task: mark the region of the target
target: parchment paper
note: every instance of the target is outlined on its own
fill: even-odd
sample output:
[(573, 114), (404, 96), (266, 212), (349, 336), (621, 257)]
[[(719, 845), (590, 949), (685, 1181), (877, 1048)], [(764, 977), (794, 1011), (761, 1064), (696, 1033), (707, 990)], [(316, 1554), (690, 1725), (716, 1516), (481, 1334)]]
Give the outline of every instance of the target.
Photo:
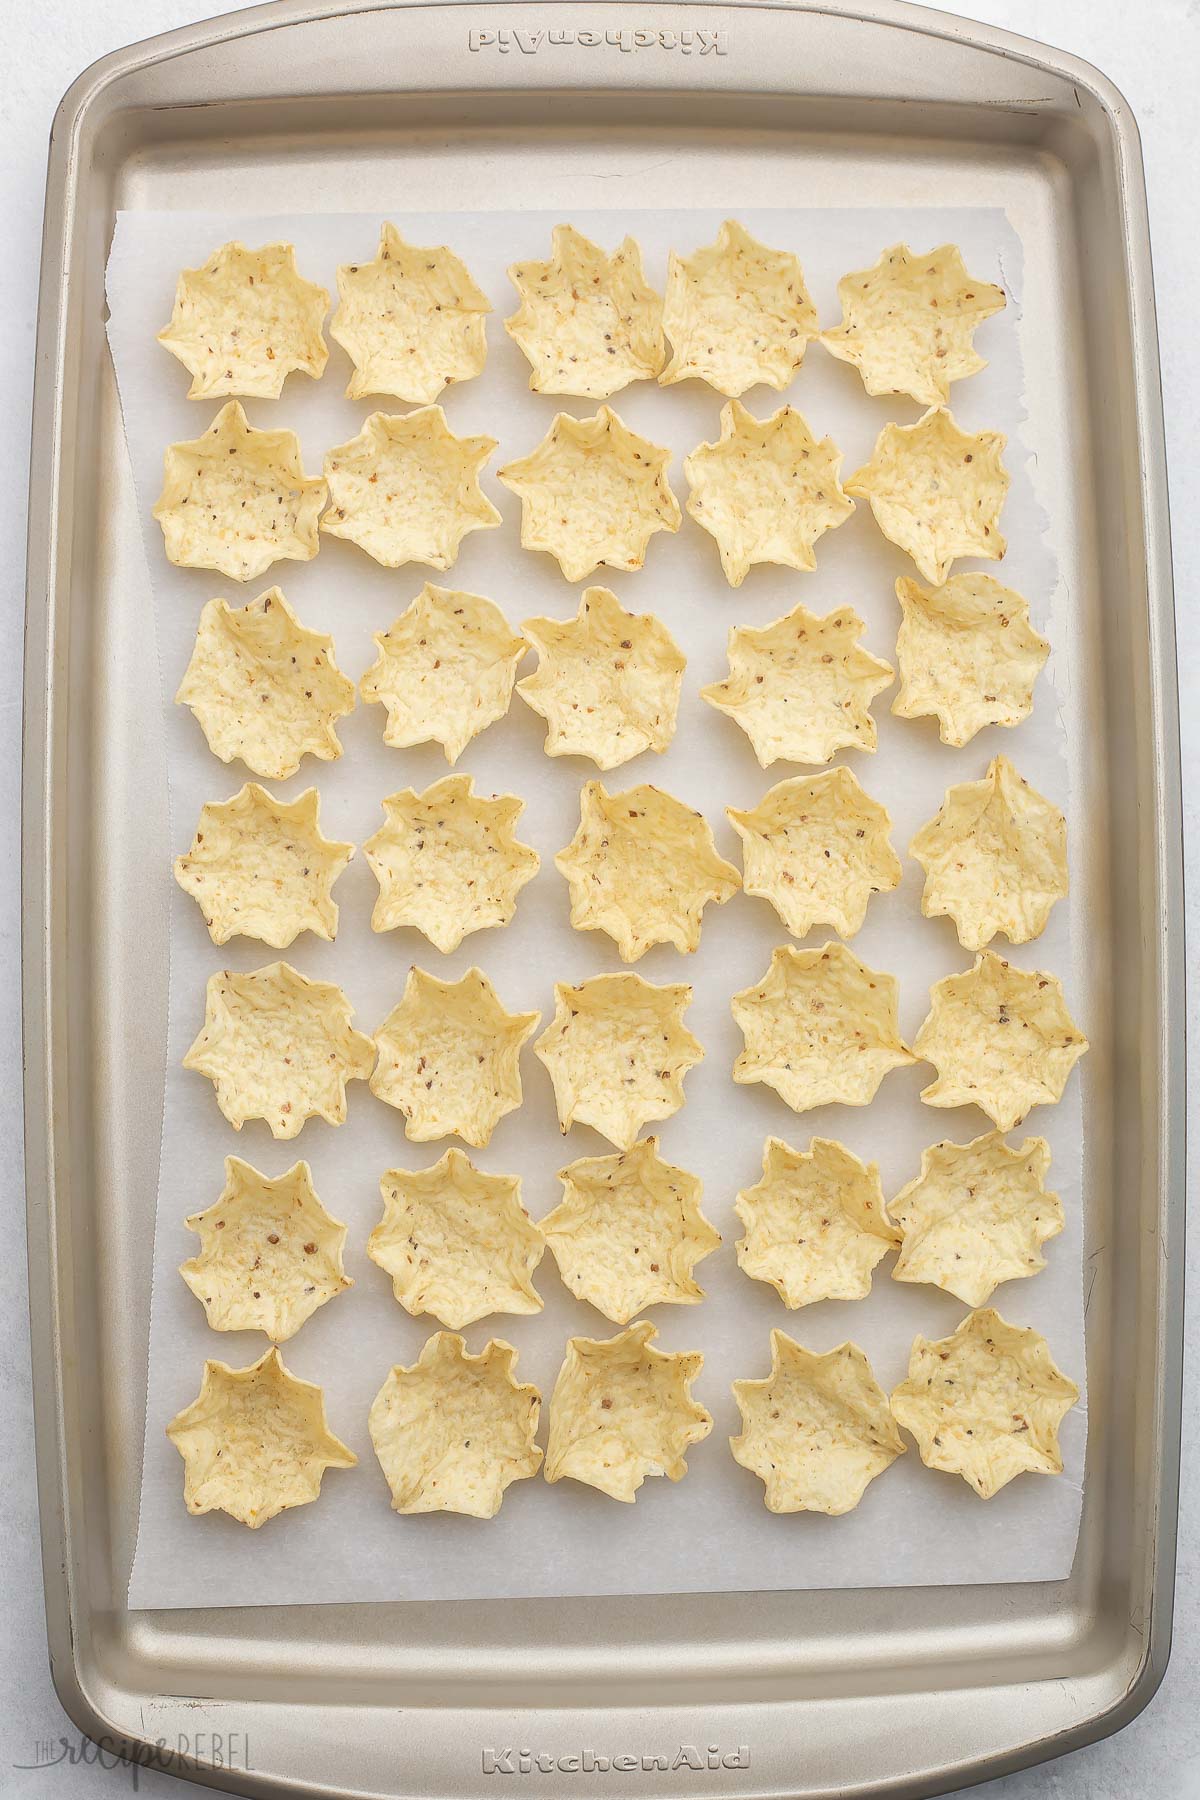
[[(664, 1155), (703, 1176), (706, 1209), (726, 1241), (698, 1270), (709, 1297), (700, 1306), (655, 1308), (661, 1346), (706, 1352), (697, 1392), (717, 1419), (680, 1485), (652, 1479), (628, 1508), (572, 1482), (515, 1484), (495, 1521), (393, 1515), (366, 1429), (368, 1406), (393, 1362), (411, 1362), (436, 1321), (408, 1317), (364, 1251), (387, 1167), (426, 1167), (445, 1146), (408, 1144), (400, 1116), (355, 1082), (343, 1129), (310, 1120), (296, 1141), (276, 1144), (260, 1121), (235, 1134), (218, 1111), (210, 1083), (179, 1065), (203, 1018), (205, 978), (221, 966), (252, 970), (275, 954), (247, 940), (217, 949), (166, 865), (145, 874), (171, 891), (172, 927), (166, 1094), (155, 1232), (149, 1387), (141, 1519), (128, 1599), (137, 1607), (1047, 1580), (1068, 1574), (1076, 1545), (1086, 1424), (1082, 1403), (1064, 1424), (1065, 1475), (1020, 1478), (985, 1505), (960, 1480), (926, 1470), (910, 1447), (846, 1518), (768, 1515), (758, 1480), (733, 1462), (725, 1441), (738, 1424), (729, 1381), (766, 1372), (773, 1324), (820, 1350), (851, 1337), (865, 1348), (885, 1389), (904, 1377), (912, 1337), (950, 1332), (967, 1309), (936, 1289), (892, 1283), (885, 1259), (868, 1300), (787, 1311), (771, 1290), (736, 1269), (734, 1194), (758, 1178), (763, 1141), (772, 1132), (801, 1147), (822, 1133), (879, 1162), (889, 1198), (917, 1171), (922, 1147), (946, 1136), (962, 1142), (988, 1127), (980, 1112), (930, 1110), (918, 1100), (928, 1066), (890, 1073), (869, 1109), (827, 1108), (798, 1117), (765, 1087), (735, 1088), (729, 1070), (740, 1045), (728, 997), (760, 976), (785, 933), (767, 903), (742, 896), (706, 913), (700, 952), (687, 960), (662, 945), (636, 965), (649, 980), (695, 983), (689, 1022), (708, 1054), (687, 1080), (687, 1105), (661, 1128)], [(536, 444), (558, 408), (586, 414), (593, 404), (529, 394), (526, 364), (499, 321), (514, 305), (506, 264), (547, 253), (552, 216), (532, 212), (414, 216), (382, 193), (380, 214), (278, 217), (122, 213), (108, 266), (109, 326), (146, 544), (165, 721), (173, 849), (187, 848), (203, 801), (232, 795), (245, 773), (212, 757), (190, 712), (172, 703), (203, 603), (217, 593), (242, 601), (278, 581), (305, 623), (333, 632), (340, 666), (357, 678), (373, 658), (372, 632), (388, 626), (422, 586), (424, 568), (385, 572), (354, 546), (325, 537), (313, 563), (281, 563), (242, 590), (210, 573), (172, 569), (151, 516), (167, 443), (199, 434), (217, 407), (185, 399), (186, 374), (154, 340), (170, 314), (176, 273), (228, 239), (295, 241), (301, 271), (335, 291), (336, 264), (372, 256), (381, 217), (394, 217), (415, 241), (455, 245), (495, 304), (485, 375), (443, 396), (451, 427), (500, 439), (492, 469)], [(357, 1285), (313, 1316), (283, 1353), (295, 1373), (325, 1385), (331, 1426), (360, 1454), (357, 1470), (328, 1472), (320, 1500), (250, 1533), (221, 1514), (192, 1519), (181, 1504), (182, 1464), (163, 1427), (195, 1395), (206, 1355), (244, 1365), (265, 1348), (257, 1334), (214, 1334), (176, 1270), (197, 1242), (182, 1221), (216, 1199), (231, 1151), (273, 1174), (306, 1157), (326, 1206), (350, 1225), (347, 1266)], [(741, 862), (724, 805), (750, 806), (792, 766), (760, 771), (741, 731), (699, 701), (698, 688), (723, 675), (729, 626), (770, 621), (801, 601), (818, 613), (849, 601), (867, 621), (866, 646), (894, 661), (896, 575), (913, 573), (860, 503), (852, 520), (819, 542), (815, 574), (757, 567), (736, 593), (725, 586), (712, 540), (693, 523), (654, 539), (641, 573), (598, 572), (628, 606), (662, 615), (689, 658), (678, 732), (666, 756), (645, 755), (605, 778), (611, 789), (650, 779), (706, 811), (725, 854)], [(453, 977), (478, 961), (510, 1009), (553, 1010), (552, 983), (621, 967), (608, 939), (570, 930), (566, 888), (551, 858), (573, 836), (587, 763), (543, 755), (544, 723), (515, 696), (509, 716), (470, 744), (459, 763), (485, 791), (513, 790), (528, 801), (521, 834), (544, 858), (508, 929), (474, 936), (445, 958), (415, 933), (372, 934), (373, 878), (360, 852), (337, 886), (342, 925), (333, 945), (302, 939), (287, 955), (303, 971), (341, 983), (370, 1031), (399, 998), (410, 962)], [(999, 427), (1009, 434), (1005, 578), (1030, 598), (1035, 624), (1045, 627), (1056, 577), (1022, 402), (1020, 244), (1000, 210), (763, 210), (743, 214), (751, 232), (799, 252), (823, 322), (837, 319), (836, 279), (902, 237), (917, 246), (957, 240), (973, 273), (1005, 284), (1011, 305), (979, 333), (990, 367), (955, 390), (954, 411), (965, 428)], [(988, 730), (959, 752), (940, 745), (933, 721), (899, 722), (878, 699), (879, 753), (847, 757), (869, 791), (890, 807), (898, 850), (936, 810), (949, 783), (978, 777), (999, 749), (1070, 814), (1063, 745), (1072, 720), (1051, 657), (1032, 718), (1015, 731)], [(1067, 1222), (1042, 1274), (999, 1290), (1004, 1316), (1043, 1329), (1061, 1366), (1083, 1385), (1080, 1074), (1059, 1106), (1037, 1109), (1025, 1128), (1048, 1137)], [(447, 767), (435, 745), (398, 753), (382, 745), (382, 708), (363, 707), (339, 725), (346, 755), (333, 765), (308, 763), (280, 792), (319, 786), (325, 834), (361, 843), (377, 826), (384, 794), (435, 780)], [(906, 857), (903, 886), (874, 900), (854, 951), (901, 978), (900, 1029), (910, 1039), (925, 1014), (931, 982), (970, 963), (949, 922), (920, 917), (921, 869)], [(520, 550), (518, 501), (488, 473), (483, 484), (504, 513), (503, 528), (471, 535), (446, 582), (492, 596), (515, 624), (533, 613), (572, 616), (580, 593), (547, 557)], [(525, 1053), (525, 1102), (476, 1157), (485, 1170), (519, 1173), (535, 1219), (557, 1203), (559, 1167), (609, 1147), (585, 1127), (561, 1139), (545, 1070)], [(916, 405), (868, 399), (856, 374), (813, 345), (787, 397), (859, 467), (886, 418), (915, 419)], [(279, 402), (247, 401), (251, 423), (295, 428), (310, 472), (379, 405), (344, 398), (349, 361), (335, 346), (320, 383), (292, 375)], [(465, 1334), (474, 1350), (496, 1332), (520, 1347), (520, 1373), (549, 1396), (567, 1336), (616, 1329), (563, 1288), (548, 1254), (536, 1280), (547, 1304), (540, 1317), (481, 1321)], [(614, 398), (627, 423), (673, 449), (672, 483), (683, 501), (682, 456), (717, 433), (721, 398), (701, 385), (641, 385)], [(605, 244), (632, 230), (661, 289), (668, 248), (711, 241), (717, 213), (579, 213), (578, 227)], [(1072, 999), (1070, 903), (1014, 961), (1059, 972)], [(763, 416), (782, 401), (761, 388), (748, 401)]]

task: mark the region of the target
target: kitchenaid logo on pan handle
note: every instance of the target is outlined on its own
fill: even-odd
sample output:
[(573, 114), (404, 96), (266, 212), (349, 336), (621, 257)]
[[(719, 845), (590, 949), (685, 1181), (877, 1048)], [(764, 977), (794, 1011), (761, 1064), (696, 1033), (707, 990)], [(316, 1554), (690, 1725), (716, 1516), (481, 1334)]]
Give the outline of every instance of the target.
[(565, 28), (528, 29), (499, 27), (491, 28), (469, 28), (468, 47), (471, 52), (517, 53), (531, 55), (561, 47), (614, 48), (625, 54), (649, 51), (674, 51), (682, 55), (723, 56), (728, 53), (728, 33), (725, 29), (685, 28), (677, 30), (623, 27), (604, 30)]
[(545, 1774), (668, 1773), (682, 1771), (749, 1770), (751, 1761), (749, 1746), (742, 1744), (728, 1750), (712, 1744), (701, 1746), (683, 1743), (663, 1751), (620, 1754), (601, 1754), (587, 1747), (566, 1753), (533, 1750), (528, 1747), (504, 1746), (485, 1746), (482, 1750), (482, 1774), (490, 1776), (508, 1776)]

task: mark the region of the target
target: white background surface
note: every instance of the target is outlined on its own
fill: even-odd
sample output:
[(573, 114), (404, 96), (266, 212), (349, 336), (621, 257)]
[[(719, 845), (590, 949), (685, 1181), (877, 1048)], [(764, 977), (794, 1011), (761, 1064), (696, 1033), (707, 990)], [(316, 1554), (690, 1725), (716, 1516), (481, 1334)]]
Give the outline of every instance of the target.
[[(1200, 675), (1200, 634), (1191, 581), (1198, 555), (1200, 344), (1195, 302), (1200, 266), (1196, 251), (1194, 165), (1195, 94), (1200, 68), (1200, 4), (1186, 0), (962, 0), (958, 10), (1064, 46), (1096, 63), (1122, 87), (1140, 122), (1146, 155), (1157, 282), (1171, 481), (1182, 684), (1187, 694)], [(18, 813), (23, 534), (29, 404), (46, 139), (56, 100), (81, 67), (118, 45), (203, 16), (210, 8), (197, 0), (41, 0), (41, 5), (7, 12), (5, 86), (0, 105), (5, 151), (5, 253), (0, 264), (4, 354), (0, 374), (0, 416), (8, 426), (0, 450), (8, 507), (7, 556), (0, 567), (0, 830), (15, 845)], [(0, 1487), (0, 1620), (0, 1794), (74, 1796), (121, 1791), (129, 1774), (63, 1766), (36, 1772), (13, 1766), (33, 1761), (38, 1742), (71, 1730), (53, 1694), (46, 1666), (32, 1461), (19, 1164), (18, 863), (14, 853), (0, 861), (0, 981), (8, 1002), (0, 1019), (0, 1121), (6, 1174), (2, 1189), (10, 1254), (0, 1259), (0, 1394), (7, 1479)], [(1193, 1505), (1200, 1457), (1186, 1448), (1175, 1654), (1160, 1695), (1125, 1733), (1052, 1764), (993, 1784), (991, 1794), (1086, 1800), (1184, 1800), (1200, 1794), (1200, 1605), (1195, 1587), (1200, 1539)], [(1191, 704), (1184, 709), (1184, 772), (1191, 894), (1199, 889), (1196, 785), (1200, 770), (1200, 723)], [(182, 1793), (170, 1777), (145, 1775), (140, 1791), (163, 1796)], [(1191, 1018), (1194, 1042), (1198, 1000), (1193, 989)]]

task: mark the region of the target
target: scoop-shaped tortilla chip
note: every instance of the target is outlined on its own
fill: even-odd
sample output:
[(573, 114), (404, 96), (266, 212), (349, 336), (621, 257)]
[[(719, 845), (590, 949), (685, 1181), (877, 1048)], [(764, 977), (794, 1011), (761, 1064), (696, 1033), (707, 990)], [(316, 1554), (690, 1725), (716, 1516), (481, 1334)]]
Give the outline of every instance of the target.
[(658, 531), (678, 532), (682, 513), (666, 476), (672, 453), (631, 431), (610, 407), (602, 406), (591, 418), (577, 419), (563, 413), (556, 414), (544, 439), (530, 454), (499, 469), (499, 478), (522, 499), (521, 545), (556, 557), (567, 580), (584, 580), (602, 564), (629, 571), (642, 568), (650, 538)]
[(1014, 1148), (996, 1130), (962, 1146), (944, 1141), (923, 1151), (920, 1175), (903, 1187), (888, 1210), (904, 1238), (892, 1275), (895, 1280), (935, 1284), (972, 1307), (984, 1304), (1001, 1282), (1033, 1275), (1046, 1266), (1041, 1245), (1064, 1229), (1063, 1209), (1058, 1197), (1043, 1185), (1050, 1161), (1050, 1147), (1043, 1138), (1028, 1138)]
[(899, 1235), (888, 1219), (877, 1164), (865, 1165), (836, 1139), (812, 1138), (808, 1152), (799, 1152), (772, 1136), (764, 1147), (761, 1181), (736, 1195), (735, 1209), (746, 1230), (736, 1247), (739, 1266), (754, 1279), (772, 1284), (790, 1310), (827, 1299), (864, 1299), (871, 1290), (873, 1269), (888, 1251), (897, 1247)]
[(909, 851), (926, 872), (921, 908), (925, 916), (951, 916), (963, 948), (980, 951), (1000, 932), (1016, 945), (1038, 937), (1045, 928), (1052, 906), (1068, 892), (1065, 818), (1059, 809), (1029, 785), (1005, 756), (994, 757), (983, 780), (950, 786), (938, 815), (914, 836)]
[(373, 634), (379, 655), (360, 683), (363, 701), (384, 704), (388, 716), (383, 741), (400, 749), (431, 740), (442, 744), (447, 762), (453, 764), (471, 739), (508, 712), (517, 666), (528, 647), (525, 639), (512, 631), (500, 609), (489, 599), (427, 583), (404, 613), (385, 632)]
[(666, 357), (662, 327), (662, 299), (645, 280), (638, 242), (627, 235), (614, 253), (608, 253), (568, 224), (554, 227), (551, 259), (512, 264), (508, 272), (522, 302), (517, 312), (504, 325), (531, 365), (529, 386), (534, 392), (574, 395), (605, 399), (636, 380), (654, 379)]
[(322, 532), (352, 541), (384, 567), (396, 568), (414, 561), (445, 571), (456, 561), (464, 537), (475, 531), (500, 525), (502, 515), (480, 489), (478, 478), (497, 442), (487, 436), (457, 437), (449, 428), (442, 408), (433, 404), (402, 415), (370, 414), (357, 437), (327, 452), (324, 462), (330, 505), (319, 521)]
[(276, 948), (287, 947), (305, 930), (329, 941), (337, 935), (338, 907), (332, 896), (332, 886), (355, 853), (351, 843), (326, 839), (320, 831), (318, 791), (310, 787), (290, 803), (280, 800), (253, 781), (225, 802), (209, 802), (203, 807), (190, 851), (175, 860), (177, 883), (198, 902), (213, 942), (221, 946), (235, 935), (256, 938)]
[(726, 396), (736, 397), (759, 382), (778, 389), (786, 387), (803, 361), (807, 342), (818, 335), (817, 314), (796, 255), (762, 245), (736, 220), (726, 220), (713, 244), (684, 257), (674, 252), (670, 255), (663, 324), (673, 350), (670, 361), (659, 378), (664, 385), (691, 378), (703, 380)]
[(322, 1388), (291, 1375), (274, 1345), (256, 1363), (237, 1370), (215, 1359), (206, 1361), (199, 1396), (168, 1424), (167, 1434), (185, 1461), (184, 1501), (192, 1515), (219, 1509), (254, 1530), (284, 1510), (317, 1499), (325, 1469), (354, 1467), (359, 1459), (328, 1429)]
[(278, 586), (236, 609), (220, 598), (208, 601), (202, 612), (192, 655), (175, 699), (190, 708), (200, 725), (211, 751), (225, 764), (238, 758), (257, 776), (281, 781), (295, 773), (306, 753), (328, 762), (343, 754), (334, 721), (354, 710), (356, 687), (334, 661), (332, 637), (302, 626)]
[(908, 1377), (891, 1394), (891, 1410), (898, 1423), (915, 1437), (922, 1460), (930, 1468), (961, 1475), (981, 1498), (988, 1499), (1022, 1472), (1061, 1473), (1063, 1465), (1057, 1429), (1080, 1395), (1076, 1384), (1055, 1366), (1046, 1340), (1036, 1330), (1010, 1325), (992, 1308), (970, 1312), (951, 1336), (933, 1342), (918, 1335), (912, 1347)]
[(938, 1078), (922, 1091), (921, 1098), (934, 1107), (978, 1105), (1002, 1133), (1019, 1125), (1033, 1106), (1059, 1101), (1072, 1068), (1090, 1046), (1067, 1010), (1060, 980), (1047, 972), (1021, 970), (989, 950), (978, 954), (973, 969), (938, 980), (931, 989), (931, 1008), (914, 1041), (915, 1057), (934, 1063)]
[(803, 938), (816, 924), (830, 925), (845, 938), (861, 929), (871, 895), (894, 889), (901, 881), (902, 867), (889, 839), (891, 820), (887, 809), (866, 794), (851, 770), (841, 766), (811, 777), (798, 777), (775, 785), (752, 810), (725, 809), (743, 843), (743, 886), (748, 894), (768, 899), (791, 934)]
[(858, 641), (865, 626), (853, 609), (844, 606), (820, 618), (798, 604), (789, 614), (764, 627), (734, 626), (728, 638), (729, 677), (701, 689), (701, 698), (731, 718), (748, 736), (760, 765), (765, 769), (779, 759), (808, 764), (827, 764), (841, 747), (875, 751), (878, 731), (870, 709), (872, 699), (895, 678), (891, 666), (864, 649)]
[(621, 1326), (651, 1305), (663, 1303), (694, 1304), (705, 1297), (694, 1277), (695, 1265), (719, 1246), (722, 1238), (701, 1211), (701, 1179), (661, 1158), (657, 1138), (650, 1136), (617, 1155), (578, 1159), (559, 1173), (564, 1197), (540, 1224), (566, 1287)]
[(704, 906), (729, 900), (741, 884), (737, 869), (719, 856), (710, 826), (702, 815), (648, 783), (611, 795), (595, 780), (581, 789), (581, 823), (570, 845), (555, 857), (556, 866), (567, 880), (571, 899), (571, 924), (578, 930), (603, 930), (613, 939), (624, 962), (634, 962), (656, 943), (669, 943), (682, 952), (694, 951), (699, 945)]
[(309, 1117), (318, 1116), (335, 1126), (345, 1122), (347, 1082), (368, 1077), (376, 1060), (373, 1040), (352, 1027), (353, 1010), (341, 988), (330, 982), (312, 980), (282, 961), (249, 972), (221, 971), (208, 978), (205, 1024), (183, 1059), (183, 1066), (211, 1078), (222, 1113), (238, 1131), (247, 1119), (265, 1118), (274, 1137), (288, 1139), (297, 1135)]
[(536, 671), (517, 683), (517, 693), (549, 724), (544, 748), (549, 756), (586, 755), (603, 771), (618, 766), (646, 750), (665, 752), (674, 734), (685, 658), (665, 625), (653, 615), (628, 613), (608, 588), (594, 586), (584, 590), (575, 619), (564, 621), (541, 617), (524, 620), (522, 630), (540, 655)]
[(597, 1488), (615, 1499), (632, 1504), (645, 1477), (663, 1475), (676, 1482), (687, 1473), (684, 1451), (708, 1435), (714, 1422), (707, 1410), (692, 1398), (691, 1387), (705, 1360), (700, 1352), (662, 1352), (651, 1347), (658, 1333), (652, 1324), (640, 1321), (610, 1340), (570, 1337), (550, 1403), (549, 1439), (543, 1474), (549, 1483), (568, 1477)]
[(797, 1112), (828, 1104), (867, 1105), (887, 1072), (917, 1060), (899, 1035), (897, 1020), (898, 984), (895, 977), (870, 969), (839, 942), (809, 949), (784, 946), (775, 949), (768, 972), (759, 984), (733, 995), (732, 1013), (744, 1036), (746, 1045), (734, 1064), (733, 1077), (739, 1083), (765, 1082)]
[(838, 478), (843, 455), (827, 436), (818, 442), (801, 414), (787, 405), (763, 421), (755, 417), (736, 399), (722, 408), (720, 440), (702, 443), (685, 459), (684, 470), (690, 489), (686, 510), (716, 540), (725, 577), (733, 588), (741, 585), (753, 564), (770, 563), (808, 572), (817, 566), (813, 547), (819, 538), (842, 523), (855, 511)]
[(202, 437), (169, 445), (165, 453), (163, 488), (152, 514), (162, 528), (167, 559), (177, 566), (214, 569), (237, 582), (256, 579), (277, 559), (310, 561), (319, 550), (318, 517), (328, 495), (324, 479), (304, 477), (299, 440), (290, 429), (260, 430), (251, 427), (238, 400), (227, 401)]
[(233, 395), (278, 399), (288, 374), (295, 370), (319, 379), (329, 356), (321, 329), (329, 304), (328, 291), (298, 275), (293, 244), (275, 241), (253, 250), (237, 240), (221, 245), (200, 268), (184, 269), (179, 275), (171, 321), (157, 337), (193, 376), (187, 397), (194, 399)]
[(370, 1084), (373, 1094), (404, 1114), (406, 1136), (412, 1141), (427, 1141), (455, 1134), (474, 1147), (486, 1147), (500, 1119), (523, 1103), (519, 1063), (521, 1048), (536, 1029), (541, 1013), (511, 1014), (505, 1010), (488, 978), (475, 966), (456, 981), (444, 981), (414, 966), (409, 972), (404, 995), (375, 1034), (378, 1059)]
[(262, 1330), (275, 1342), (287, 1341), (318, 1308), (353, 1284), (342, 1266), (347, 1227), (328, 1213), (316, 1195), (308, 1163), (299, 1161), (278, 1178), (270, 1178), (237, 1156), (225, 1157), (225, 1188), (216, 1203), (185, 1222), (201, 1239), (200, 1253), (181, 1264), (180, 1275), (204, 1306), (209, 1326), (215, 1330)]
[(339, 266), (337, 273), (339, 303), (330, 327), (330, 336), (348, 352), (354, 367), (345, 393), (354, 400), (369, 395), (386, 395), (421, 404), (433, 403), (446, 386), (479, 375), (486, 359), (486, 317), (492, 307), (457, 255), (446, 246), (429, 247), (407, 244), (393, 224), (383, 223), (377, 254), (372, 261)]
[(460, 1335), (441, 1331), (427, 1340), (415, 1365), (393, 1367), (370, 1408), (369, 1429), (375, 1451), (391, 1492), (393, 1509), (402, 1515), (446, 1511), (489, 1520), (497, 1514), (509, 1484), (535, 1475), (543, 1455), (535, 1443), (541, 1397), (535, 1386), (518, 1384), (513, 1373), (519, 1352), (502, 1339), (490, 1339), (480, 1354), (469, 1353)]
[(871, 1480), (884, 1471), (905, 1448), (864, 1351), (848, 1341), (823, 1354), (808, 1350), (779, 1329), (771, 1332), (772, 1365), (769, 1376), (758, 1380), (735, 1380), (731, 1386), (742, 1417), (742, 1432), (729, 1440), (734, 1459), (764, 1481), (766, 1508), (775, 1513), (811, 1511), (838, 1517), (856, 1508)]
[(937, 717), (942, 742), (961, 748), (985, 725), (1016, 726), (1032, 711), (1034, 683), (1049, 654), (1049, 642), (1031, 627), (1028, 601), (987, 574), (966, 572), (951, 577), (943, 586), (930, 590), (907, 578), (896, 581), (896, 592), (904, 615), (896, 643), (901, 685), (891, 710), (903, 718)]
[(1004, 289), (969, 276), (957, 245), (944, 244), (923, 255), (916, 255), (902, 242), (884, 251), (873, 268), (848, 273), (837, 285), (844, 316), (838, 326), (821, 333), (821, 342), (835, 357), (857, 366), (867, 393), (873, 396), (907, 395), (927, 406), (947, 403), (951, 382), (969, 376), (987, 365), (972, 345), (975, 328), (1006, 305)]
[(962, 432), (947, 409), (935, 405), (913, 425), (886, 424), (880, 433), (870, 460), (845, 483), (847, 493), (867, 499), (883, 535), (911, 556), (926, 581), (944, 583), (956, 558), (964, 555), (996, 560), (1004, 556), (1007, 544), (998, 526), (1010, 479), (1001, 459), (1007, 437), (998, 431)]
[(395, 1299), (412, 1315), (428, 1313), (455, 1331), (493, 1313), (533, 1314), (544, 1304), (531, 1282), (546, 1245), (522, 1204), (518, 1177), (484, 1174), (462, 1151), (452, 1147), (430, 1168), (419, 1171), (391, 1169), (379, 1181), (385, 1212), (368, 1239), (368, 1256), (392, 1278)]
[(443, 777), (419, 794), (410, 788), (384, 798), (385, 823), (362, 847), (380, 887), (372, 916), (372, 928), (379, 933), (407, 926), (420, 930), (440, 951), (451, 952), (472, 932), (505, 925), (512, 919), (520, 890), (539, 871), (540, 856), (516, 837), (514, 828), (525, 803), (514, 795), (477, 796), (471, 775)]
[(635, 974), (598, 975), (577, 985), (555, 984), (556, 1016), (533, 1048), (551, 1075), (560, 1124), (564, 1134), (574, 1123), (589, 1124), (622, 1150), (631, 1149), (644, 1123), (673, 1115), (683, 1104), (683, 1078), (703, 1057), (703, 1048), (682, 1022), (694, 990), (687, 984), (654, 986)]

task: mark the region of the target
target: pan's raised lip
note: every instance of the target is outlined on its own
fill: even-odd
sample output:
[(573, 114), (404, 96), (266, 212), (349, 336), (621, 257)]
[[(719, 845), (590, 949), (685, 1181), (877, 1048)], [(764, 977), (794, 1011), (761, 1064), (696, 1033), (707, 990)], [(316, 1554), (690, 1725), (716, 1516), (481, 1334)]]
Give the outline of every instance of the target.
[[(58, 1329), (59, 1275), (55, 1257), (54, 1100), (51, 1084), (49, 900), (51, 671), (57, 546), (54, 525), (60, 503), (66, 258), (87, 125), (101, 98), (132, 75), (179, 57), (270, 31), (351, 14), (478, 6), (477, 0), (272, 0), (267, 4), (173, 30), (109, 54), (79, 74), (58, 105), (51, 134), (38, 313), (27, 552), (22, 829), (23, 1011), (29, 1276), (38, 1479), (49, 1651), (55, 1689), (72, 1722), (87, 1735), (145, 1757), (154, 1743), (117, 1725), (85, 1685), (73, 1591)], [(1152, 1606), (1139, 1661), (1118, 1701), (1022, 1749), (944, 1769), (946, 1789), (1001, 1774), (1094, 1741), (1125, 1726), (1149, 1703), (1163, 1678), (1170, 1653), (1177, 1520), (1183, 1309), (1185, 1019), (1181, 789), (1173, 601), (1163, 425), (1148, 223), (1139, 134), (1132, 111), (1116, 85), (1086, 61), (1012, 33), (896, 0), (656, 0), (656, 8), (741, 14), (809, 14), (872, 23), (962, 45), (1069, 81), (1098, 107), (1113, 146), (1128, 274), (1147, 550), (1152, 689), (1150, 711), (1161, 828), (1157, 844), (1162, 962), (1159, 979), (1160, 1063), (1165, 1081), (1158, 1101), (1163, 1160), (1158, 1364), (1161, 1378), (1155, 1427), (1159, 1481), (1155, 1495)], [(181, 1759), (176, 1771), (217, 1786), (232, 1786), (229, 1774), (201, 1761)], [(551, 6), (555, 0), (519, 0), (526, 11)], [(519, 88), (509, 63), (496, 83)], [(516, 9), (518, 0), (489, 0), (490, 10)], [(612, 13), (631, 8), (635, 0), (605, 0)]]
[[(1102, 106), (1121, 149), (1123, 164), (1130, 155), (1141, 174), (1140, 138), (1133, 111), (1117, 85), (1088, 61), (1021, 35), (903, 0), (722, 0), (655, 0), (656, 6), (685, 11), (700, 9), (738, 14), (805, 14), (879, 25), (969, 47), (1072, 81)], [(347, 16), (379, 12), (442, 10), (479, 6), (482, 0), (318, 0), (268, 0), (263, 4), (228, 13), (135, 42), (94, 61), (70, 84), (57, 108), (51, 130), (51, 169), (54, 173), (56, 140), (75, 146), (84, 117), (106, 88), (134, 73), (187, 54), (270, 31)], [(486, 0), (497, 11), (523, 4), (530, 8), (554, 8), (559, 0)], [(608, 0), (614, 10), (631, 6), (633, 0)]]

